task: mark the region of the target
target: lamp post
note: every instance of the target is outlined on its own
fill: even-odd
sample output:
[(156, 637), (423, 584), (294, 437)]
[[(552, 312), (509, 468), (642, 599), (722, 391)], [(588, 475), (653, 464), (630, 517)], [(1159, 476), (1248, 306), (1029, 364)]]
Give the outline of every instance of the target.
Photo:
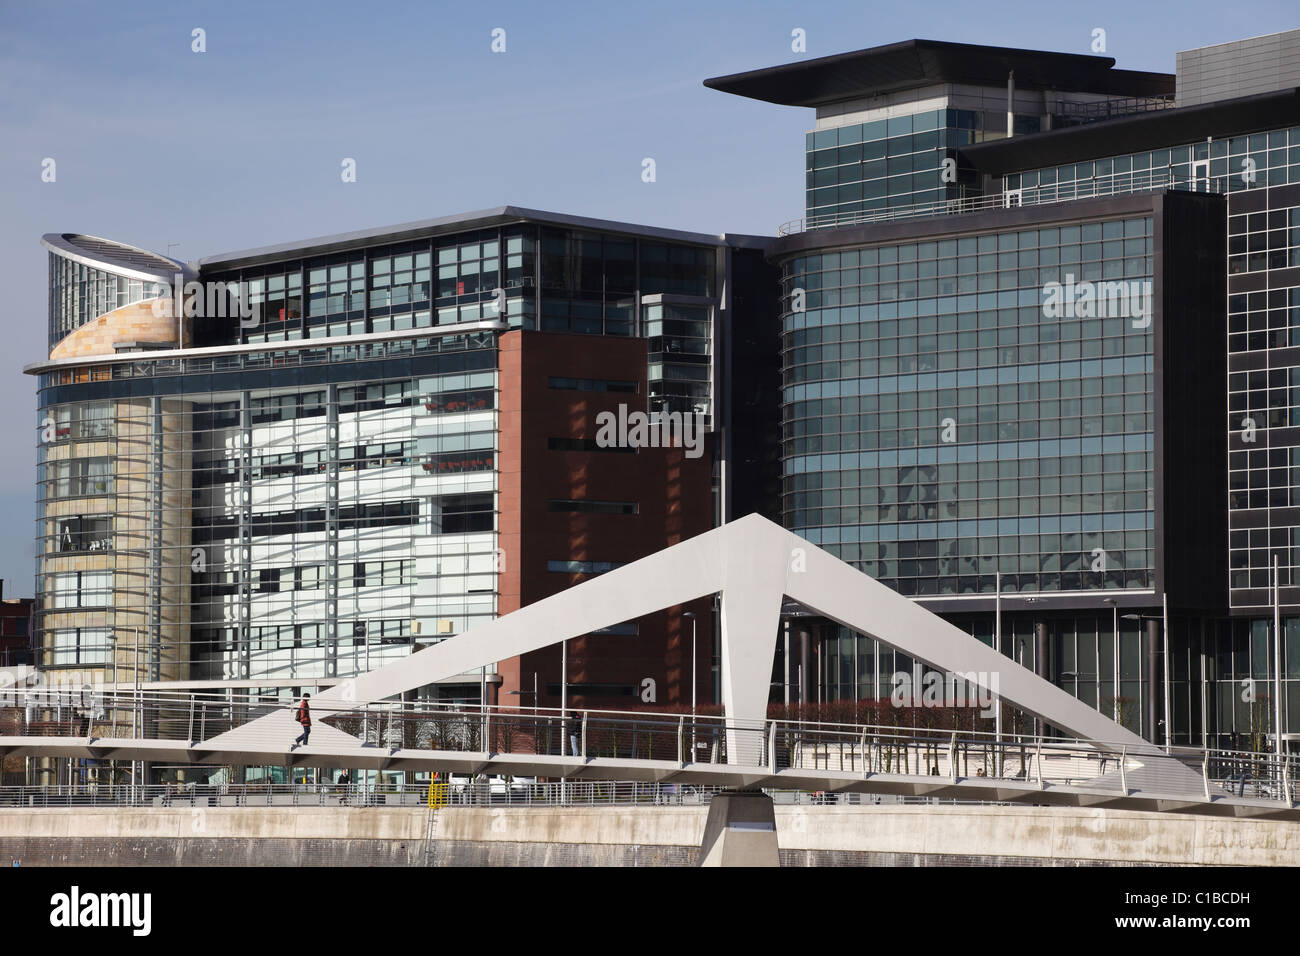
[(693, 721), (696, 715), (697, 699), (696, 666), (696, 642), (697, 634), (696, 613), (689, 611), (683, 613), (683, 617), (691, 620), (692, 628), (691, 686), (692, 694), (691, 698), (692, 704), (692, 710), (691, 710)]
[(1275, 749), (1278, 760), (1279, 777), (1282, 773), (1283, 759), (1282, 686), (1281, 670), (1282, 666), (1282, 658), (1281, 647), (1283, 638), (1280, 613), (1280, 583), (1279, 556), (1275, 553), (1273, 557), (1274, 639), (1274, 703)]
[[(999, 695), (996, 699), (995, 722), (995, 743), (994, 776), (1000, 776), (1000, 758), (1002, 738), (1002, 703)], [(994, 650), (1001, 655), (1001, 603), (1000, 570), (995, 575), (995, 617)]]
[(507, 696), (521, 696), (531, 694), (534, 701), (533, 711), (536, 716), (538, 708), (537, 672), (534, 672), (534, 685), (531, 691), (520, 689), (511, 690), (507, 692)]
[(783, 623), (784, 644), (783, 667), (783, 678), (784, 704), (788, 711), (790, 705), (791, 685), (790, 678), (792, 671), (791, 658), (790, 622), (788, 616)]
[(1113, 683), (1112, 687), (1113, 719), (1116, 723), (1120, 723), (1119, 700), (1120, 670), (1119, 663), (1120, 649), (1119, 645), (1118, 614), (1117, 599), (1108, 597), (1103, 599), (1104, 603), (1111, 605), (1113, 613)]
[[(1024, 667), (1025, 645), (1024, 639), (1016, 639), (1013, 634), (1013, 642), (1015, 645), (1015, 662), (1022, 668)], [(1020, 736), (1020, 722), (1017, 718), (1015, 722), (1015, 730), (1018, 737)]]
[(691, 701), (692, 731), (692, 764), (697, 754), (696, 731), (696, 712), (697, 706), (696, 683), (696, 638), (697, 630), (695, 613), (691, 611), (685, 611), (682, 617), (691, 619), (692, 629), (691, 683), (692, 696)]

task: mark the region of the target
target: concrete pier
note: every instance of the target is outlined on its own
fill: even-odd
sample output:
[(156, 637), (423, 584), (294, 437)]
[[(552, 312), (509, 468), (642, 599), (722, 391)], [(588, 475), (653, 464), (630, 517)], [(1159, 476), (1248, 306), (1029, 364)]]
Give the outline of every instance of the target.
[[(0, 810), (0, 864), (43, 865), (370, 865), (385, 866), (510, 865), (697, 865), (708, 807), (590, 806), (586, 807), (443, 808), (437, 811), (432, 842), (426, 840), (429, 811), (419, 808), (189, 808)], [(781, 865), (1165, 865), (1268, 866), (1300, 864), (1300, 824), (1096, 809), (1034, 807), (865, 805), (861, 806), (775, 806)]]

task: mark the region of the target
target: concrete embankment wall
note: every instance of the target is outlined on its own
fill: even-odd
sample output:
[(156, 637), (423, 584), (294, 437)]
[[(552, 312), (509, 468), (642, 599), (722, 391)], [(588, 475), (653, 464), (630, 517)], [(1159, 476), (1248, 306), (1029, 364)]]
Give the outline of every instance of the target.
[[(0, 810), (0, 864), (17, 859), (23, 865), (345, 865), (434, 866), (625, 865), (693, 865), (707, 814), (707, 807), (612, 807), (446, 808), (438, 811), (432, 845), (426, 845), (427, 810), (408, 808), (192, 808)], [(1094, 809), (900, 806), (776, 807), (776, 818), (783, 865), (874, 865), (895, 866), (985, 864), (1078, 865), (1300, 865), (1300, 824)]]

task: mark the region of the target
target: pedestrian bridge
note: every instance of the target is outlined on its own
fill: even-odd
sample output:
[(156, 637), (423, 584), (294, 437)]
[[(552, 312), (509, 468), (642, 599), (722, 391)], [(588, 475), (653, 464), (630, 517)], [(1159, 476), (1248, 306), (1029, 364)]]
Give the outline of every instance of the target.
[[(107, 770), (110, 761), (151, 761), (172, 764), (279, 766), (600, 781), (622, 781), (707, 788), (726, 787), (808, 792), (881, 794), (945, 800), (1144, 810), (1300, 820), (1300, 811), (1288, 797), (1290, 768), (1269, 755), (1222, 751), (1131, 750), (1125, 742), (1073, 740), (912, 727), (768, 720), (759, 727), (737, 727), (726, 718), (625, 711), (578, 710), (576, 722), (557, 711), (424, 705), (380, 702), (333, 709), (318, 704), (311, 746), (291, 748), (293, 706), (175, 691), (107, 694), (94, 703), (98, 716), (86, 725), (83, 701), (69, 699), (40, 720), (0, 726), (0, 755), (86, 759)], [(237, 747), (224, 742), (239, 728), (255, 728)]]
[[(950, 799), (1300, 819), (1292, 794), (1295, 757), (1210, 751), (1169, 754), (989, 647), (817, 547), (753, 514), (568, 589), (372, 672), (341, 681), (311, 699), (315, 722), (309, 747), (289, 749), (298, 731), (293, 708), (215, 692), (115, 689), (92, 704), (88, 723), (84, 706), (32, 702), (40, 688), (10, 691), (19, 726), (0, 726), (0, 753), (24, 756), (228, 765), (267, 765), (673, 783), (687, 785), (892, 794)], [(453, 711), (401, 700), (410, 691), (480, 667), (712, 594), (719, 600), (722, 717), (584, 710), (573, 728), (556, 712), (503, 707)], [(768, 699), (782, 604), (787, 598), (932, 667), (984, 688), (1003, 702), (1065, 736), (1032, 737), (928, 726), (837, 725), (768, 719)]]

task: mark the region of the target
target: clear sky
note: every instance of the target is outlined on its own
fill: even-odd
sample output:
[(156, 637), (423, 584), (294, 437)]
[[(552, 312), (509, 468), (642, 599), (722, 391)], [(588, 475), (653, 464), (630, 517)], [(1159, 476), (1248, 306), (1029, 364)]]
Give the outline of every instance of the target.
[[(33, 593), (35, 383), (20, 367), (46, 356), (46, 255), (38, 240), (46, 232), (80, 232), (112, 238), (189, 260), (216, 253), (506, 204), (704, 232), (773, 233), (780, 223), (803, 215), (803, 132), (813, 124), (812, 111), (748, 101), (703, 88), (704, 78), (916, 38), (1089, 54), (1093, 28), (1106, 29), (1107, 52), (1123, 68), (1173, 72), (1176, 51), (1296, 28), (1300, 20), (1294, 0), (1063, 3), (1055, 2), (762, 2), (751, 0), (676, 2), (306, 2), (0, 2), (0, 285), (3, 289), (0, 440), (5, 466), (0, 472), (0, 571), (8, 597)], [(342, 159), (356, 159), (357, 182), (340, 181)], [(56, 182), (41, 182), (42, 159), (56, 161)], [(206, 31), (206, 53), (191, 51), (193, 29)], [(806, 32), (807, 52), (792, 52), (791, 31)], [(655, 159), (656, 182), (641, 181), (641, 162)], [(505, 53), (491, 51), (493, 29), (505, 30)]]

